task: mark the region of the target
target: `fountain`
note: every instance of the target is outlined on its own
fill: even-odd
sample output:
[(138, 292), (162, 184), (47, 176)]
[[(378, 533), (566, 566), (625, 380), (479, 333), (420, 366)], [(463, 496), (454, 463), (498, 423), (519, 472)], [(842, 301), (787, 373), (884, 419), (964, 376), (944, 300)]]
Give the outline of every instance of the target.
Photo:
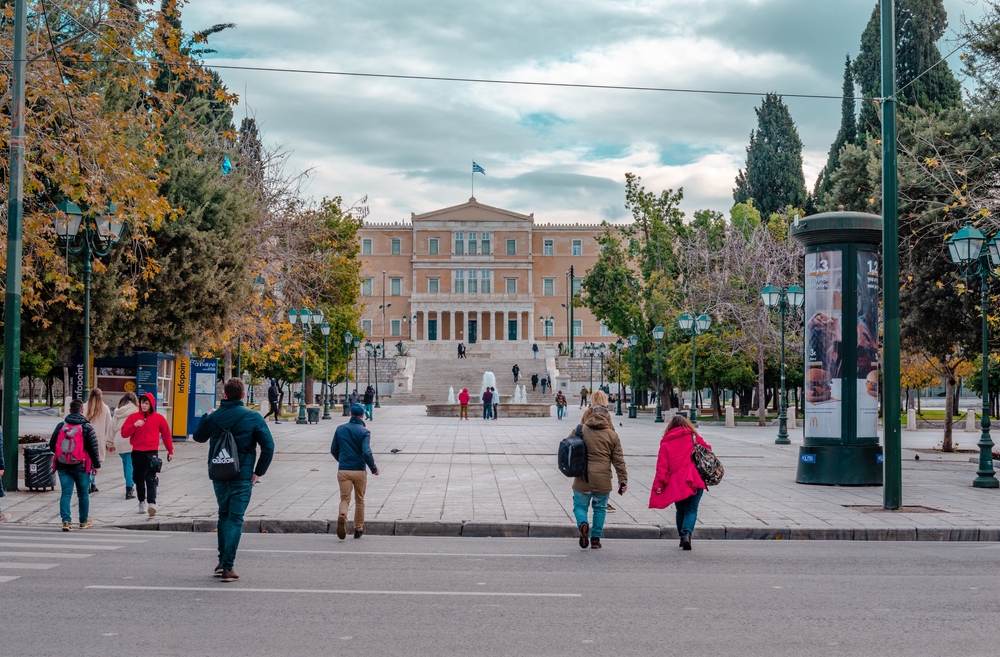
[[(493, 372), (488, 371), (483, 374), (482, 384), (479, 393), (480, 397), (485, 390), (490, 387), (494, 388), (494, 402), (500, 405), (499, 414), (500, 418), (544, 418), (551, 417), (550, 404), (528, 404), (527, 387), (516, 385), (512, 396), (504, 396), (497, 387), (496, 378)], [(426, 411), (428, 416), (437, 417), (457, 417), (459, 413), (455, 392), (455, 386), (450, 386), (447, 404), (427, 404)]]
[(482, 384), (480, 392), (480, 397), (488, 387), (496, 387), (496, 379), (494, 373), (490, 371), (484, 372)]
[(448, 400), (447, 404), (454, 404), (456, 403), (456, 399), (454, 391), (454, 387), (449, 387)]

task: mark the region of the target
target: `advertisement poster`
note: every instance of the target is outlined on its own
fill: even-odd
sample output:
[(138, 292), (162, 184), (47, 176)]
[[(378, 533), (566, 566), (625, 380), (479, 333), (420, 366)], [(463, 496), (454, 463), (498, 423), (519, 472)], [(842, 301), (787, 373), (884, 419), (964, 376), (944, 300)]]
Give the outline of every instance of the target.
[(857, 358), (856, 367), (857, 389), (857, 438), (876, 438), (879, 401), (878, 301), (879, 295), (878, 254), (871, 251), (857, 251)]
[(842, 325), (843, 255), (841, 251), (825, 251), (805, 254), (805, 360), (805, 437), (840, 438), (842, 425), (842, 363), (841, 359)]

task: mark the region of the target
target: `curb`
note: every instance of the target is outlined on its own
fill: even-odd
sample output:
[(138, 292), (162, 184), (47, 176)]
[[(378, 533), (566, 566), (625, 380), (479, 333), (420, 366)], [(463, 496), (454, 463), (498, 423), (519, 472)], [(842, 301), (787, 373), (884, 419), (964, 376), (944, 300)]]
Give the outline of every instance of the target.
[[(697, 526), (694, 537), (703, 540), (789, 540), (995, 542), (1000, 541), (1000, 527), (936, 527), (864, 528), (821, 528), (746, 526)], [(572, 524), (537, 522), (372, 520), (365, 523), (365, 530), (368, 535), (395, 536), (572, 538), (578, 536), (578, 529)], [(276, 533), (315, 534), (336, 533), (337, 520), (252, 519), (244, 522), (243, 533)], [(678, 540), (678, 534), (675, 526), (609, 524), (604, 526), (604, 537), (614, 539), (655, 539)], [(114, 527), (128, 530), (213, 532), (217, 521), (208, 518), (185, 520), (155, 520), (115, 524)], [(353, 521), (347, 521), (347, 532), (353, 532)]]

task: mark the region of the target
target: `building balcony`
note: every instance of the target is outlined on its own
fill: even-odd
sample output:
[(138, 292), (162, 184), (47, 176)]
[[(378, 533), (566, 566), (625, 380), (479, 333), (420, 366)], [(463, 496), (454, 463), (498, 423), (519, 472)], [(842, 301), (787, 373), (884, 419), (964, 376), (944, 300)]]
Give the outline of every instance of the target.
[(410, 303), (456, 304), (482, 303), (487, 304), (533, 304), (535, 300), (534, 296), (526, 293), (518, 294), (491, 293), (487, 294), (481, 293), (439, 293), (435, 294), (427, 293), (412, 293), (409, 298)]

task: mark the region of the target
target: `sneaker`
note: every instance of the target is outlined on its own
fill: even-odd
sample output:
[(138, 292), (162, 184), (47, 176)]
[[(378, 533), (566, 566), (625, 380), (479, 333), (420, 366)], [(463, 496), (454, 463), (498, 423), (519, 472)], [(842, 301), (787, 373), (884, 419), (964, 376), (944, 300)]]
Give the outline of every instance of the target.
[(230, 571), (222, 571), (221, 576), (221, 581), (225, 583), (238, 581), (239, 577), (234, 571), (228, 570)]
[(220, 561), (215, 568), (214, 573), (214, 577), (222, 577), (224, 570), (223, 566)]
[(610, 512), (612, 512), (616, 511), (616, 508), (614, 507), (609, 503), (607, 504), (606, 505), (606, 510)]
[(93, 524), (93, 523), (92, 519), (89, 519), (85, 522), (80, 523), (80, 528), (81, 530), (90, 528)]
[(342, 540), (346, 538), (346, 516), (341, 514), (338, 518), (337, 527), (337, 534), (338, 538)]
[(72, 524), (73, 523), (67, 522), (63, 522), (62, 525), (62, 531), (66, 532), (70, 532), (73, 531)]
[(592, 538), (590, 542), (591, 542), (591, 546), (590, 544), (591, 549), (601, 549), (602, 547), (600, 538)]
[(89, 494), (95, 494), (99, 492), (99, 490), (95, 483), (91, 483), (89, 490)]
[(0, 514), (0, 524), (4, 523), (5, 522), (11, 518), (11, 514), (7, 513), (4, 513)]
[(361, 538), (364, 533), (364, 529), (356, 529), (354, 532), (354, 538), (357, 539)]
[(148, 503), (148, 514), (150, 517), (154, 517), (156, 515), (157, 511), (156, 505), (152, 503)]
[(141, 500), (138, 504), (138, 508), (137, 513), (142, 514), (146, 514), (147, 512), (147, 506), (146, 502), (142, 501)]
[(579, 527), (580, 533), (579, 544), (581, 548), (586, 549), (589, 545), (589, 526), (587, 522), (582, 522)]
[(134, 499), (135, 497), (135, 492), (134, 487), (126, 487), (125, 499), (127, 500)]

